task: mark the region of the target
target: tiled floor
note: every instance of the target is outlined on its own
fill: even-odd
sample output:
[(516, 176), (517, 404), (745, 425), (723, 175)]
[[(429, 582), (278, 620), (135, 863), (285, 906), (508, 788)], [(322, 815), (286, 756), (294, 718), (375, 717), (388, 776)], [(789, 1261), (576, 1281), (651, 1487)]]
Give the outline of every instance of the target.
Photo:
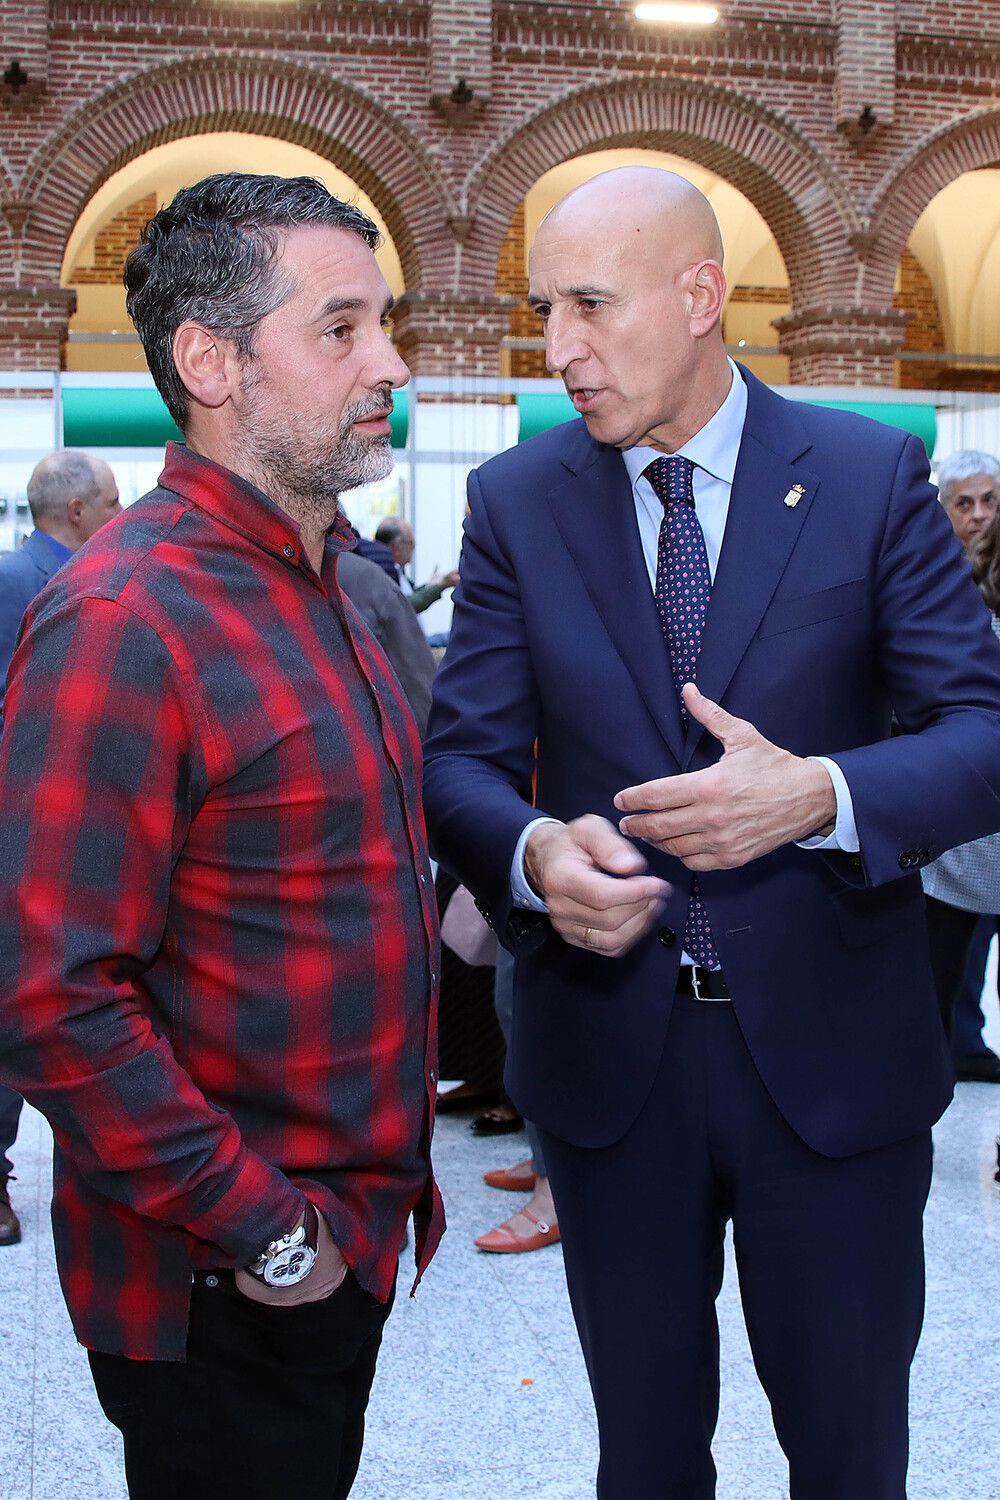
[[(564, 1292), (558, 1246), (524, 1257), (490, 1257), (474, 1251), (472, 1237), (511, 1210), (517, 1200), (490, 1190), (479, 1179), (484, 1168), (513, 1162), (523, 1150), (522, 1136), (483, 1142), (471, 1137), (464, 1120), (443, 1119), (437, 1139), (437, 1166), (450, 1211), (450, 1232), (416, 1299), (407, 1299), (405, 1266), (397, 1309), (389, 1324), (371, 1408), (367, 1447), (352, 1500), (586, 1500), (593, 1496), (596, 1443), (587, 1387)], [(1000, 1088), (966, 1083), (936, 1133), (935, 1178), (927, 1217), (928, 1295), (925, 1331), (914, 1371), (910, 1500), (998, 1500), (1000, 1493), (997, 1411), (1000, 1407), (1000, 1254), (1000, 1186), (992, 1181), (1000, 1106)], [(26, 1110), (16, 1154), (15, 1200), (26, 1229), (23, 1244), (0, 1252), (0, 1500), (123, 1500), (125, 1496), (117, 1439), (98, 1411), (84, 1355), (72, 1338), (55, 1275), (47, 1218), (49, 1136), (41, 1117)], [(723, 1405), (716, 1446), (720, 1500), (781, 1500), (787, 1493), (783, 1467), (743, 1334), (734, 1273), (730, 1267), (720, 1304), (724, 1356)]]

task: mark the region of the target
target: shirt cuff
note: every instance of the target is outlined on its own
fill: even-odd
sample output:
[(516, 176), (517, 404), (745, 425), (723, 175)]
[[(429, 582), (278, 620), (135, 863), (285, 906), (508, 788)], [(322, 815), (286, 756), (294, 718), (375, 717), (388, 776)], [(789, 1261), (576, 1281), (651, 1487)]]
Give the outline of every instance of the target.
[(543, 816), (532, 820), (524, 829), (517, 843), (512, 861), (510, 881), (514, 904), (520, 909), (544, 913), (548, 911), (547, 905), (535, 892), (531, 887), (524, 872), (524, 853), (528, 839), (535, 828), (546, 823), (559, 823), (560, 820)]
[(799, 847), (804, 849), (837, 850), (848, 853), (859, 853), (860, 844), (851, 794), (842, 770), (835, 761), (827, 757), (814, 756), (809, 758), (824, 766), (831, 778), (836, 798), (836, 820), (833, 832), (827, 836), (819, 835), (797, 841)]

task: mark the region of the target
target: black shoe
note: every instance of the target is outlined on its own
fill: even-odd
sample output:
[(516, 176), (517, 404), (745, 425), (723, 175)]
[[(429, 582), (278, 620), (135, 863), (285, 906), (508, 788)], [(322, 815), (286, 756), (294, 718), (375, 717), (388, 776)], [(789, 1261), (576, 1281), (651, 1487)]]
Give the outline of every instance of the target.
[(523, 1117), (508, 1105), (501, 1105), (480, 1115), (472, 1121), (469, 1128), (476, 1136), (495, 1136), (520, 1132), (524, 1127)]
[(986, 1050), (954, 1059), (955, 1074), (958, 1081), (974, 1081), (1000, 1084), (1000, 1058), (991, 1050)]
[(6, 1246), (18, 1243), (21, 1239), (21, 1227), (17, 1216), (10, 1202), (9, 1193), (6, 1180), (0, 1186), (0, 1246)]

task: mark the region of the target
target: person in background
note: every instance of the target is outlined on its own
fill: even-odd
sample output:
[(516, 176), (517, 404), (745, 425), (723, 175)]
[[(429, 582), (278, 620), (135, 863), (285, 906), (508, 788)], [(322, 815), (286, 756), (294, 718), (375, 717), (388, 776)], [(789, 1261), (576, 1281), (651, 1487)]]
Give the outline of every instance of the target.
[(416, 612), (423, 612), (439, 599), (444, 592), (458, 584), (460, 574), (457, 568), (441, 575), (436, 568), (428, 581), (416, 587), (406, 571), (412, 559), (414, 550), (414, 532), (409, 522), (399, 517), (386, 517), (375, 531), (375, 542), (387, 549), (396, 581)]
[[(0, 556), (0, 728), (2, 723), (6, 678), (25, 609), (59, 568), (104, 524), (121, 510), (115, 475), (106, 463), (83, 452), (61, 449), (41, 459), (29, 478), (26, 492), (34, 528), (19, 550)], [(0, 1247), (20, 1242), (22, 1228), (10, 1200), (9, 1181), (14, 1170), (10, 1155), (18, 1130), (23, 1099), (13, 1090), (0, 1083)]]
[[(992, 835), (949, 850), (921, 871), (926, 903), (931, 955), (944, 1029), (951, 1044), (958, 1080), (1000, 1083), (1000, 1058), (982, 1041), (979, 999), (990, 938), (1000, 930), (1000, 835)], [(994, 632), (1000, 637), (1000, 510), (996, 507), (1000, 488), (1000, 465), (987, 454), (967, 451), (952, 454), (939, 470), (940, 499), (956, 525), (956, 517), (966, 522), (964, 542), (974, 575), (990, 613)], [(980, 1026), (970, 1028), (964, 1015), (965, 1034), (957, 1051), (955, 1037), (958, 1002), (964, 996), (966, 1004), (974, 1004)], [(961, 503), (965, 498), (976, 503), (963, 510)], [(970, 523), (986, 515), (985, 525)]]
[(375, 257), (377, 226), (314, 179), (223, 173), (184, 189), (153, 217), (125, 266), (127, 305), (159, 390), (186, 441), (169, 445), (160, 484), (97, 536), (33, 603), (11, 669), (0, 759), (0, 1072), (51, 1120), (56, 1141), (53, 1219), (61, 1283), (106, 1416), (121, 1432), (132, 1500), (238, 1495), (243, 1500), (346, 1500), (361, 1457), (365, 1412), (410, 1214), (422, 1273), (444, 1226), (430, 1161), (439, 958), (437, 921), (419, 797), (420, 740), (399, 684), (355, 612), (348, 618), (337, 582), (337, 557), (356, 543), (338, 496), (389, 474), (392, 392), (409, 377), (387, 331), (392, 299)]
[(341, 554), (338, 563), (338, 580), (341, 590), (349, 599), (385, 653), (403, 688), (421, 736), (426, 732), (436, 665), (431, 649), (413, 611), (399, 589), (377, 565), (357, 553), (348, 551)]
[[(544, 1163), (543, 1149), (538, 1131), (530, 1121), (524, 1120), (531, 1155), (511, 1167), (490, 1170), (484, 1173), (484, 1182), (498, 1190), (530, 1194), (528, 1201), (500, 1225), (475, 1238), (474, 1242), (479, 1249), (491, 1253), (520, 1253), (529, 1252), (559, 1241), (560, 1235), (552, 1193)], [(497, 1018), (508, 1046), (510, 1041), (513, 1013), (514, 957), (505, 948), (497, 950), (494, 1001)]]
[[(1000, 1082), (1000, 1058), (983, 1040), (984, 1017), (981, 1003), (989, 947), (997, 925), (991, 909), (1000, 894), (1000, 878), (991, 876), (989, 850), (994, 849), (993, 840), (985, 840), (979, 854), (952, 850), (922, 872), (937, 965), (945, 961), (941, 943), (951, 950), (943, 932), (958, 923), (961, 929), (955, 939), (962, 944), (966, 926), (966, 902), (984, 899), (986, 914), (979, 917), (968, 936), (965, 970), (957, 986), (951, 969), (954, 953), (939, 978), (940, 998), (958, 1081)], [(1000, 501), (1000, 464), (994, 455), (968, 448), (951, 453), (941, 464), (937, 477), (941, 502), (970, 561), (990, 529)]]

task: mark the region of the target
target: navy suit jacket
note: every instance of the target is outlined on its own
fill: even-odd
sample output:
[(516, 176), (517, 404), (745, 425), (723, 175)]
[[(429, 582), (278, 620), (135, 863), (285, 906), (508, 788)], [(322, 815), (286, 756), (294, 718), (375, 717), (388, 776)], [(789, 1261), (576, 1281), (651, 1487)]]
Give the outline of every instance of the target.
[[(950, 1099), (951, 1078), (929, 967), (919, 867), (945, 848), (1000, 828), (1000, 646), (931, 484), (922, 444), (900, 431), (853, 415), (785, 401), (747, 374), (748, 411), (697, 673), (700, 690), (795, 754), (835, 754), (850, 786), (860, 838), (860, 857), (785, 846), (739, 870), (706, 872), (700, 883), (740, 1026), (770, 1095), (801, 1138), (821, 1153), (844, 1156), (928, 1128)], [(612, 798), (624, 786), (713, 764), (722, 749), (697, 723), (683, 726), (640, 542), (631, 488), (621, 455), (573, 421), (496, 458), (473, 473), (452, 636), (438, 680), (425, 756), (425, 801), (435, 854), (473, 892), (519, 960), (507, 1084), (524, 1113), (556, 1136), (598, 1147), (620, 1138), (641, 1109), (657, 1070), (675, 988), (691, 875), (678, 860), (643, 845), (650, 868), (674, 886), (659, 926), (622, 958), (610, 960), (562, 942), (546, 920), (513, 911), (508, 875), (517, 838), (538, 810), (565, 820), (590, 812), (618, 822)], [(890, 737), (893, 711), (904, 733)]]
[(1, 726), (7, 674), (25, 610), (48, 581), (68, 559), (68, 555), (62, 555), (46, 536), (34, 529), (20, 548), (13, 552), (0, 556), (0, 722)]

